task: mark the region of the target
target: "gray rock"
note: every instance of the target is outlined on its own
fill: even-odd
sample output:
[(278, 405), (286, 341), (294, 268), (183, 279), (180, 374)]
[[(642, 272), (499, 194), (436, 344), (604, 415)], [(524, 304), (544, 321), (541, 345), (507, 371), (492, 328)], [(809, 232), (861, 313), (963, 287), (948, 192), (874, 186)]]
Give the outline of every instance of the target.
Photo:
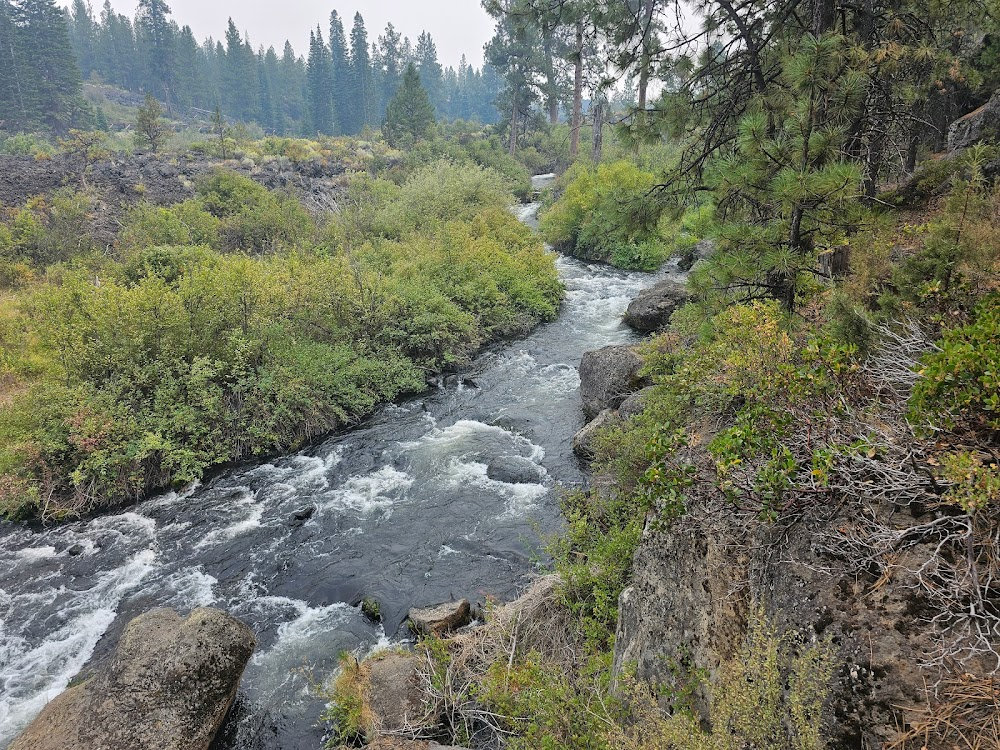
[(629, 419), (640, 415), (645, 409), (645, 402), (647, 397), (655, 390), (655, 386), (649, 386), (636, 393), (631, 395), (623, 402), (618, 411), (619, 416), (623, 419)]
[(613, 423), (617, 418), (617, 413), (610, 409), (603, 411), (576, 434), (572, 442), (573, 452), (578, 456), (588, 460), (594, 458), (594, 440), (599, 431), (606, 426)]
[[(830, 747), (885, 747), (895, 738), (900, 706), (918, 706), (925, 697), (925, 676), (919, 665), (932, 644), (927, 636), (926, 611), (912, 574), (903, 563), (890, 581), (876, 585), (876, 577), (861, 577), (848, 557), (824, 551), (817, 539), (838, 537), (855, 522), (856, 508), (847, 507), (826, 517), (820, 513), (800, 519), (792, 529), (783, 524), (752, 526), (736, 518), (712, 516), (711, 523), (696, 520), (705, 507), (695, 506), (681, 519), (670, 525), (648, 523), (634, 558), (632, 584), (619, 596), (619, 615), (614, 654), (614, 674), (635, 670), (636, 676), (666, 689), (681, 686), (674, 664), (682, 663), (715, 679), (720, 663), (731, 657), (741, 643), (754, 602), (759, 602), (767, 619), (781, 632), (791, 631), (806, 639), (830, 638), (837, 667), (824, 713)], [(711, 695), (701, 686), (691, 696), (695, 708), (706, 718)], [(903, 520), (895, 505), (872, 510), (890, 523), (917, 523), (911, 519)]]
[(471, 615), (471, 604), (466, 598), (455, 602), (448, 602), (425, 608), (412, 608), (408, 614), (412, 629), (419, 634), (441, 636), (468, 623)]
[(670, 317), (677, 308), (690, 301), (691, 296), (684, 284), (669, 280), (665, 280), (644, 291), (628, 306), (624, 319), (627, 325), (640, 333), (650, 333), (665, 327), (669, 322)]
[(89, 680), (68, 690), (49, 703), (32, 724), (14, 742), (8, 750), (94, 750), (106, 748), (142, 748), (146, 750), (207, 750), (234, 700), (241, 676), (255, 646), (255, 636), (247, 626), (218, 609), (196, 609), (186, 620), (170, 609), (157, 609), (135, 618), (125, 629), (114, 653)]
[(606, 409), (615, 409), (632, 393), (640, 389), (644, 384), (639, 372), (644, 363), (633, 346), (611, 346), (598, 350), (586, 352), (583, 356), (579, 370), (581, 381), (581, 394), (585, 412), (591, 420)]
[(962, 150), (983, 141), (1000, 139), (1000, 92), (996, 92), (988, 102), (976, 110), (960, 118), (950, 125), (948, 132), (948, 147), (950, 151)]
[(703, 239), (681, 257), (678, 266), (682, 271), (690, 271), (695, 265), (704, 261), (712, 257), (716, 250), (716, 244), (714, 240), (708, 239)]
[(497, 458), (488, 465), (487, 470), (488, 478), (495, 481), (511, 484), (537, 484), (542, 481), (544, 474), (542, 467), (527, 458), (515, 456), (505, 456)]
[[(370, 726), (366, 727), (366, 735), (371, 738), (387, 733), (399, 732), (406, 729), (434, 724), (424, 708), (424, 695), (419, 671), (424, 663), (420, 656), (410, 653), (384, 652), (365, 662), (367, 669), (367, 683), (364, 687), (371, 711)], [(387, 749), (394, 746), (386, 743)]]

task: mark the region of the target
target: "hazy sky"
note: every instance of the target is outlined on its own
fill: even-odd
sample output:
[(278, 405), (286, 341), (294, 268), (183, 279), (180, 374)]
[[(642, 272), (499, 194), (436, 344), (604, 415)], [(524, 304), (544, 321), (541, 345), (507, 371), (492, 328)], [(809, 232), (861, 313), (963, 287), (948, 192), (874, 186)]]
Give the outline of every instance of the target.
[[(305, 55), (308, 50), (309, 29), (320, 23), (325, 39), (328, 35), (330, 12), (335, 8), (344, 19), (345, 31), (349, 35), (355, 12), (361, 11), (368, 29), (370, 42), (374, 42), (390, 21), (398, 31), (415, 42), (421, 31), (428, 30), (434, 38), (442, 64), (457, 66), (463, 52), (471, 64), (481, 66), (483, 46), (493, 34), (493, 23), (477, 0), (337, 0), (323, 2), (318, 0), (283, 0), (276, 2), (261, 0), (168, 0), (175, 20), (181, 25), (190, 25), (199, 41), (210, 35), (217, 39), (222, 38), (230, 15), (241, 31), (249, 32), (254, 47), (274, 45), (279, 54), (286, 39), (290, 40), (298, 54)], [(134, 17), (136, 0), (111, 0), (118, 12)], [(99, 12), (102, 0), (92, 0), (95, 13)]]

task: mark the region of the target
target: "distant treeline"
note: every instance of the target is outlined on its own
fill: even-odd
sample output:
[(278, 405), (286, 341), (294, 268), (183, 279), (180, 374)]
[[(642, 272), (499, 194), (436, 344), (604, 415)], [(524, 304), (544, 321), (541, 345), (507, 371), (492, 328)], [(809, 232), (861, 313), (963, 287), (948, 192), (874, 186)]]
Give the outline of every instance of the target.
[(462, 59), (458, 69), (441, 66), (432, 36), (424, 31), (414, 44), (391, 25), (372, 43), (360, 12), (355, 15), (348, 35), (340, 15), (334, 10), (327, 28), (316, 27), (310, 34), (308, 56), (299, 56), (288, 41), (281, 52), (254, 46), (231, 18), (223, 40), (208, 39), (199, 44), (191, 28), (172, 19), (170, 7), (161, 0), (140, 0), (134, 20), (115, 12), (107, 0), (98, 16), (86, 0), (74, 0), (71, 8), (60, 9), (54, 0), (0, 0), (0, 128), (13, 131), (43, 127), (61, 131), (72, 125), (87, 125), (88, 112), (81, 94), (81, 80), (95, 78), (130, 91), (154, 93), (174, 113), (220, 108), (227, 117), (259, 125), (278, 134), (355, 134), (367, 126), (378, 127), (409, 63), (414, 63), (439, 117), (446, 119), (475, 119), (488, 124), (499, 118), (494, 103), (503, 83), (490, 65), (477, 70)]

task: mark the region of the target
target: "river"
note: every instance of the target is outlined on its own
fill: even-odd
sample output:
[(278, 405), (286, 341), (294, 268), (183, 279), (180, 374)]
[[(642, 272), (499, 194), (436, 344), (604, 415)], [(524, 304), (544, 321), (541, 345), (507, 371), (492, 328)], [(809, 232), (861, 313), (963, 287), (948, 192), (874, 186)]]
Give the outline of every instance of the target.
[[(559, 318), (513, 344), (479, 356), (461, 377), (448, 378), (422, 397), (385, 407), (361, 425), (296, 455), (222, 471), (200, 486), (150, 499), (124, 512), (39, 531), (11, 524), (0, 525), (0, 746), (5, 748), (23, 727), (80, 672), (107, 655), (130, 618), (163, 605), (184, 612), (206, 604), (225, 609), (255, 629), (259, 646), (243, 678), (238, 703), (215, 745), (219, 750), (316, 750), (321, 744), (320, 706), (309, 686), (332, 673), (341, 650), (364, 651), (406, 636), (401, 627), (408, 608), (451, 598), (515, 597), (542, 556), (538, 537), (559, 528), (557, 485), (582, 485), (586, 477), (571, 449), (571, 437), (584, 423), (577, 370), (583, 351), (634, 340), (620, 318), (629, 300), (658, 278), (560, 257), (556, 263), (568, 293)], [(537, 482), (510, 485), (487, 477), (487, 464), (502, 456), (525, 457), (539, 466)], [(365, 596), (379, 601), (386, 626), (371, 625), (356, 605)], [(534, 225), (538, 204), (517, 207), (519, 218)], [(534, 178), (539, 190), (549, 184), (551, 176)], [(294, 517), (303, 508), (314, 509), (307, 520)]]

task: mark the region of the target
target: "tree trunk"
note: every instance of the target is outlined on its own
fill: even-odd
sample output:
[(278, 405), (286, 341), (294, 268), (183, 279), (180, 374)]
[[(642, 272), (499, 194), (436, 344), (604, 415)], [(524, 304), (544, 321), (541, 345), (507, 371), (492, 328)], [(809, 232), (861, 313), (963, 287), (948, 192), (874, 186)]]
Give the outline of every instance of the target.
[(573, 102), (571, 130), (570, 155), (573, 159), (579, 154), (580, 132), (582, 125), (583, 62), (583, 44), (584, 32), (583, 19), (577, 21), (576, 30), (576, 45)]
[(516, 153), (517, 143), (517, 132), (519, 125), (519, 116), (516, 91), (513, 96), (512, 114), (511, 117), (510, 130), (509, 153), (511, 157), (514, 157)]
[(599, 164), (602, 158), (603, 142), (604, 108), (604, 100), (602, 96), (596, 98), (593, 108), (593, 135), (592, 158), (594, 164)]
[(828, 31), (834, 26), (836, 18), (835, 9), (835, 4), (833, 0), (813, 0), (812, 15), (812, 33), (817, 37)]
[(637, 107), (640, 112), (645, 111), (647, 104), (647, 93), (650, 74), (652, 40), (651, 35), (655, 0), (644, 0), (643, 13), (642, 42), (642, 49), (640, 57), (639, 84)]

